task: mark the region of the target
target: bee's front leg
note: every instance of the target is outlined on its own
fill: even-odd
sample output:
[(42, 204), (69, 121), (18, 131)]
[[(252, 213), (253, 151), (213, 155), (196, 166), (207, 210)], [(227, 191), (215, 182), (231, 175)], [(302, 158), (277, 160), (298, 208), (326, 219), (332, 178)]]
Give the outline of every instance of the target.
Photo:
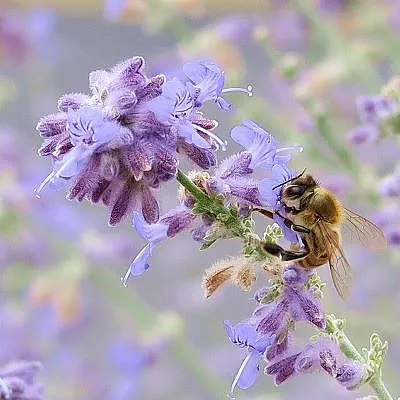
[(283, 261), (294, 261), (299, 260), (305, 258), (309, 254), (309, 250), (305, 248), (306, 249), (292, 250), (286, 250), (282, 247), (277, 244), (273, 243), (265, 243), (263, 247), (266, 252), (274, 256), (278, 257)]
[(286, 227), (287, 227), (293, 231), (299, 233), (304, 233), (308, 234), (311, 232), (310, 229), (307, 228), (301, 225), (295, 224), (289, 218), (285, 217), (278, 211), (276, 211), (276, 214), (283, 219), (283, 221)]

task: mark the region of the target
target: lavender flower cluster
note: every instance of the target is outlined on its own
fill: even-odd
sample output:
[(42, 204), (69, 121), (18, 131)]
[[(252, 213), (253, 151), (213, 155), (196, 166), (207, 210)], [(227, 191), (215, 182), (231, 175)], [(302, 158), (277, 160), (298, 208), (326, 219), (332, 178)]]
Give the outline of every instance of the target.
[(233, 382), (230, 395), (233, 399), (235, 386), (245, 390), (253, 385), (260, 372), (260, 364), (263, 359), (266, 363), (265, 374), (272, 376), (277, 386), (289, 378), (299, 374), (319, 371), (327, 373), (348, 389), (354, 389), (362, 382), (364, 375), (364, 367), (360, 362), (346, 359), (341, 353), (338, 344), (326, 335), (320, 335), (300, 349), (293, 344), (293, 332), (297, 322), (304, 321), (321, 330), (326, 329), (326, 323), (319, 296), (319, 286), (312, 283), (312, 273), (294, 264), (286, 267), (283, 271), (280, 280), (272, 286), (259, 290), (254, 297), (259, 304), (250, 318), (233, 326), (229, 321), (225, 321), (225, 325), (229, 339), (238, 346), (246, 349), (246, 356)]
[[(102, 203), (110, 209), (109, 225), (117, 225), (125, 216), (132, 215), (134, 228), (147, 243), (133, 261), (121, 281), (126, 287), (130, 277), (140, 275), (149, 268), (149, 259), (158, 244), (186, 230), (190, 231), (193, 239), (205, 249), (219, 239), (239, 238), (244, 245), (242, 256), (217, 264), (205, 272), (203, 285), (207, 298), (228, 280), (249, 291), (258, 273), (272, 272), (276, 276), (271, 286), (256, 293), (255, 298), (259, 304), (250, 318), (235, 325), (225, 322), (228, 337), (233, 343), (246, 350), (245, 357), (232, 384), (230, 395), (234, 396), (235, 388), (247, 389), (253, 385), (260, 372), (262, 360), (267, 364), (264, 372), (280, 384), (295, 375), (318, 371), (327, 373), (348, 389), (355, 389), (368, 378), (364, 363), (344, 357), (334, 336), (329, 335), (321, 302), (321, 283), (316, 275), (296, 264), (287, 265), (278, 257), (268, 253), (259, 243), (274, 242), (283, 236), (296, 248), (303, 246), (301, 239), (287, 224), (286, 215), (287, 207), (282, 200), (282, 185), (299, 175), (287, 165), (293, 153), (303, 149), (297, 145), (280, 148), (272, 135), (253, 121), (245, 120), (231, 130), (231, 138), (245, 150), (226, 158), (217, 166), (216, 151), (220, 148), (225, 151), (226, 143), (212, 131), (218, 126), (216, 121), (206, 118), (201, 111), (204, 104), (211, 101), (225, 111), (233, 108), (223, 97), (224, 93), (234, 91), (251, 93), (251, 89), (234, 88), (224, 89), (224, 73), (215, 63), (202, 61), (184, 64), (183, 78), (167, 80), (164, 74), (149, 78), (145, 73), (143, 57), (133, 57), (108, 70), (93, 71), (89, 77), (91, 95), (71, 94), (62, 96), (58, 103), (58, 112), (40, 119), (37, 129), (45, 141), (38, 153), (42, 156), (50, 156), (53, 161), (53, 170), (37, 189), (38, 196), (46, 185), (59, 186), (65, 183), (70, 187), (67, 198)], [(155, 189), (176, 178), (181, 184), (178, 206), (161, 215)], [(274, 225), (269, 226), (261, 239), (255, 232), (251, 213), (254, 207), (265, 207), (272, 211)], [(317, 329), (318, 337), (299, 349), (293, 342), (294, 326), (303, 321)], [(178, 168), (178, 154), (184, 155), (201, 169), (186, 176)], [(389, 108), (388, 104), (379, 103), (379, 110)], [(365, 119), (372, 120), (366, 113)]]
[[(161, 184), (174, 178), (177, 172), (177, 153), (185, 155), (203, 170), (215, 165), (215, 150), (226, 145), (212, 131), (217, 125), (216, 121), (205, 118), (200, 110), (206, 101), (214, 101), (220, 108), (231, 109), (230, 104), (222, 97), (222, 93), (236, 89), (224, 89), (224, 75), (222, 70), (214, 64), (208, 62), (188, 63), (183, 68), (185, 79), (166, 81), (164, 74), (149, 78), (144, 71), (144, 58), (133, 57), (108, 70), (93, 71), (89, 76), (90, 96), (80, 93), (63, 95), (58, 102), (58, 112), (42, 118), (36, 128), (45, 141), (38, 152), (42, 156), (50, 156), (53, 162), (53, 170), (37, 189), (38, 195), (47, 184), (58, 186), (64, 183), (69, 183), (68, 199), (82, 200), (86, 198), (95, 204), (101, 202), (110, 209), (109, 225), (116, 225), (133, 210), (139, 210), (147, 223), (156, 223), (159, 218), (159, 205), (154, 192)], [(238, 89), (251, 94), (250, 90)]]

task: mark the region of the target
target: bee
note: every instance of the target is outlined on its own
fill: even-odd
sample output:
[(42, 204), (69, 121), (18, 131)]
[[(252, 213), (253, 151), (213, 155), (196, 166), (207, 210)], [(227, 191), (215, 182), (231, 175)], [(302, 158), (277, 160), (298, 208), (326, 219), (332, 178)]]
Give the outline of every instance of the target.
[(342, 233), (351, 240), (355, 239), (364, 246), (374, 249), (382, 249), (386, 247), (386, 240), (382, 231), (373, 223), (367, 219), (344, 207), (336, 196), (331, 191), (321, 186), (310, 174), (305, 174), (305, 169), (301, 174), (282, 183), (272, 189), (282, 187), (279, 198), (287, 216), (280, 215), (279, 211), (272, 211), (257, 208), (253, 209), (273, 219), (274, 215), (280, 216), (286, 226), (298, 233), (304, 245), (304, 249), (300, 250), (300, 245), (292, 244), (290, 249), (286, 250), (275, 244), (265, 244), (263, 249), (273, 254), (279, 254), (283, 261), (297, 260), (298, 264), (305, 268), (315, 268), (329, 263), (330, 270), (334, 285), (339, 295), (344, 299), (348, 298), (352, 277), (352, 273), (350, 265), (344, 254), (342, 247)]

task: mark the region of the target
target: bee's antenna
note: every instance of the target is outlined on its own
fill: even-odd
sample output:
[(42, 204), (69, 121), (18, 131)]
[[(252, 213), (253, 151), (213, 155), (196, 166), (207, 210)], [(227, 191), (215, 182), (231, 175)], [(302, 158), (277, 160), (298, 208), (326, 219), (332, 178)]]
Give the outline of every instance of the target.
[(295, 180), (299, 178), (305, 173), (306, 169), (305, 167), (302, 172), (298, 175), (292, 178), (285, 181), (284, 182), (273, 187), (272, 190), (276, 190), (275, 189), (285, 185), (286, 184)]

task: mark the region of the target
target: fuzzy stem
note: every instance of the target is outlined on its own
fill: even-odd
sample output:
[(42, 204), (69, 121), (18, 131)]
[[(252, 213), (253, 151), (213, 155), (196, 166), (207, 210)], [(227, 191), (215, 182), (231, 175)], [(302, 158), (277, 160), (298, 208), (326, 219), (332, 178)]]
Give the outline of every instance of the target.
[(198, 201), (208, 205), (212, 204), (212, 200), (187, 177), (181, 170), (178, 170), (176, 179), (181, 185), (185, 187), (185, 189), (189, 191)]
[(379, 400), (393, 400), (393, 398), (387, 389), (383, 381), (381, 376), (380, 375), (373, 378), (369, 381), (369, 384), (374, 391)]
[[(342, 351), (347, 357), (352, 359), (357, 360), (365, 364), (365, 360), (358, 351), (343, 331), (338, 336), (339, 344)], [(379, 400), (393, 400), (393, 398), (385, 386), (381, 376), (381, 371), (377, 372), (368, 383), (374, 391), (376, 395)]]
[[(338, 341), (340, 348), (344, 355), (351, 359), (356, 360), (362, 363), (362, 364), (366, 364), (366, 361), (347, 336), (342, 329), (338, 329), (335, 323), (330, 323), (328, 319), (327, 327), (325, 331), (330, 334), (334, 334)], [(375, 393), (376, 397), (380, 400), (394, 400), (394, 399), (386, 388), (381, 375), (380, 369), (368, 382), (368, 383)]]

